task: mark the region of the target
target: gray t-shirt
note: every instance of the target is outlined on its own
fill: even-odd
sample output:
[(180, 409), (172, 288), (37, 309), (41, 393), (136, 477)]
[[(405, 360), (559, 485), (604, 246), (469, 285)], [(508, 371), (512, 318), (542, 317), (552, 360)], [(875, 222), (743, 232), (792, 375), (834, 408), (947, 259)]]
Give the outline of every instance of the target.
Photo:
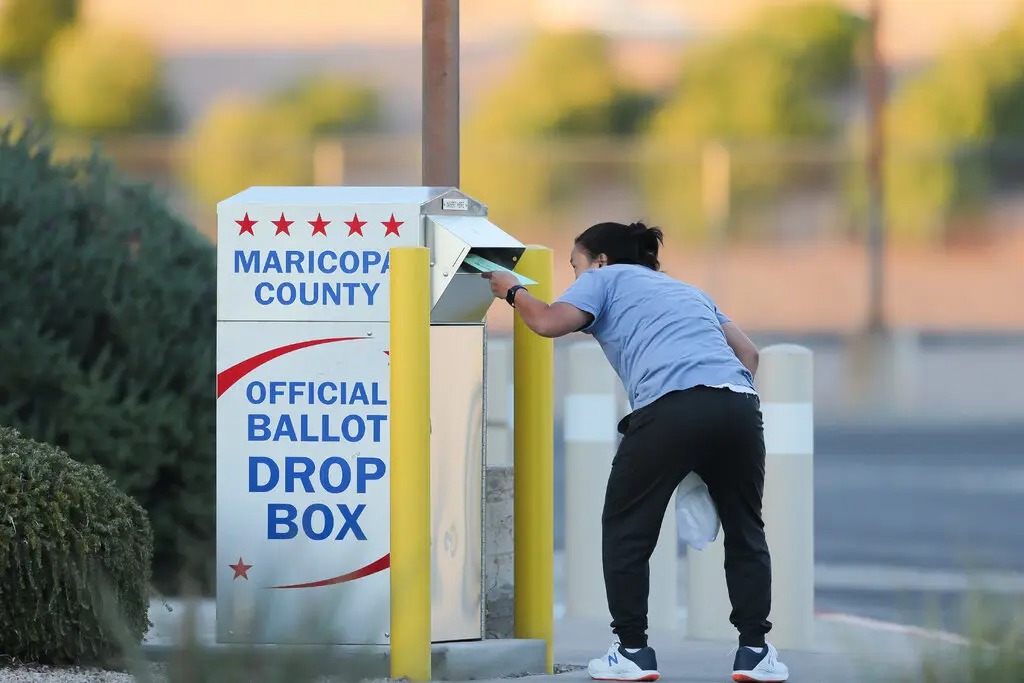
[(586, 271), (558, 299), (594, 316), (594, 321), (582, 330), (596, 339), (625, 387), (633, 410), (639, 409), (672, 391), (687, 389), (698, 385), (727, 388), (753, 394), (753, 378), (727, 343), (721, 325), (729, 321), (704, 291), (659, 272), (639, 265), (616, 264)]

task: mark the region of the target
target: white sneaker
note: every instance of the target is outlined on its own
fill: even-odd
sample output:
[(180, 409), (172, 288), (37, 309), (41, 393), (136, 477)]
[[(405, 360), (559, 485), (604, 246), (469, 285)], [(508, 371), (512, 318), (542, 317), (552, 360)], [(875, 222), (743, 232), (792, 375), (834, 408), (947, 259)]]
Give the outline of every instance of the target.
[(655, 651), (649, 647), (642, 648), (636, 652), (626, 652), (618, 642), (614, 642), (603, 657), (591, 660), (588, 667), (588, 673), (594, 680), (613, 681), (657, 681), (660, 676), (657, 667)]
[(734, 661), (732, 677), (733, 681), (748, 683), (780, 683), (788, 680), (789, 674), (788, 667), (778, 660), (778, 652), (769, 642), (765, 647), (755, 648), (748, 646), (742, 646), (737, 649)]

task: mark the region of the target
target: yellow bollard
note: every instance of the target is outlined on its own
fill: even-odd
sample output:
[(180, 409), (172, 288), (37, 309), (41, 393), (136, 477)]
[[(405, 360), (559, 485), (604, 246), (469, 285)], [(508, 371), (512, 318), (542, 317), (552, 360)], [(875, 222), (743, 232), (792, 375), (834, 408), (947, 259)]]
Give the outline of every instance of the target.
[[(553, 412), (553, 341), (535, 334), (516, 316), (514, 323), (514, 629), (516, 638), (544, 639), (547, 645), (547, 674), (553, 673)], [(550, 303), (553, 277), (553, 255), (550, 249), (531, 245), (524, 253), (515, 271), (540, 283), (527, 288), (535, 297)]]
[(430, 380), (430, 303), (429, 250), (424, 247), (399, 247), (390, 249), (390, 575), (390, 667), (392, 679), (406, 678), (421, 683), (431, 680), (431, 640), (430, 545), (431, 541), (429, 384)]

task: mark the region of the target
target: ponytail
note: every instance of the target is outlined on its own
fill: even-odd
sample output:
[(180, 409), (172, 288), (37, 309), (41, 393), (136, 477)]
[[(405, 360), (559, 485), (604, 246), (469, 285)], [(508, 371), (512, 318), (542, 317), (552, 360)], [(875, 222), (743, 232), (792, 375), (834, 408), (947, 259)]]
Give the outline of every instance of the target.
[(593, 225), (576, 238), (576, 244), (581, 247), (593, 258), (600, 254), (605, 254), (609, 264), (626, 264), (641, 265), (656, 271), (660, 269), (658, 254), (663, 242), (663, 231), (656, 227), (649, 227), (641, 222), (634, 222), (628, 225), (614, 222), (605, 222)]
[(632, 237), (637, 245), (638, 263), (654, 270), (659, 270), (660, 266), (658, 255), (659, 249), (663, 242), (663, 233), (658, 227), (649, 227), (641, 222), (634, 222), (628, 226)]

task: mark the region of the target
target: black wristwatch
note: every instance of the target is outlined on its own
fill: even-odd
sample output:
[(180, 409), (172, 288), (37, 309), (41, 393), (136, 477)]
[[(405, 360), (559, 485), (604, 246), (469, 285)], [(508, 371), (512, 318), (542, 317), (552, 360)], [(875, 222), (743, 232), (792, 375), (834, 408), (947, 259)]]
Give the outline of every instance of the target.
[(508, 304), (514, 308), (516, 303), (514, 303), (516, 292), (519, 290), (525, 290), (526, 288), (524, 285), (518, 284), (509, 288), (509, 290), (507, 291), (505, 299)]

